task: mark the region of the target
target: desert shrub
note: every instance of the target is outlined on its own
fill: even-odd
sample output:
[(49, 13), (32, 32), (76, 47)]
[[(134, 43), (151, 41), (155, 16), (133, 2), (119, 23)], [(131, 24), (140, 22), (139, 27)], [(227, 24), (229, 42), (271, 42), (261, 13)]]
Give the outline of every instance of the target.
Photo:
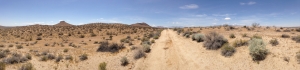
[(158, 39), (160, 37), (157, 35), (152, 38), (154, 39)]
[(129, 49), (134, 50), (138, 47), (134, 46), (130, 46), (132, 47)]
[(192, 39), (193, 41), (196, 40), (198, 42), (203, 42), (204, 40), (204, 35), (199, 33), (192, 35)]
[(230, 34), (229, 38), (235, 38), (235, 35), (234, 34)]
[(251, 39), (255, 38), (258, 39), (262, 39), (262, 37), (257, 34), (256, 34), (252, 36)]
[(232, 56), (235, 52), (235, 48), (230, 46), (227, 42), (226, 44), (223, 45), (221, 49), (222, 55), (226, 57)]
[(126, 66), (128, 64), (128, 60), (127, 57), (122, 57), (122, 59), (120, 61), (122, 66)]
[(21, 45), (17, 45), (16, 48), (18, 49), (22, 49), (24, 47)]
[(8, 54), (2, 51), (0, 53), (0, 58), (5, 58), (7, 55)]
[(82, 61), (88, 59), (88, 55), (87, 54), (83, 54), (79, 56), (79, 59)]
[(47, 43), (45, 44), (44, 45), (44, 46), (48, 46), (51, 45)]
[(144, 52), (141, 50), (137, 50), (134, 54), (134, 59), (138, 59), (145, 56), (146, 55), (145, 52)]
[(292, 40), (296, 41), (296, 43), (300, 43), (300, 35), (296, 36), (294, 36), (293, 35)]
[(62, 55), (58, 55), (58, 56), (55, 60), (55, 62), (61, 62), (59, 61), (63, 59), (63, 56)]
[(11, 44), (7, 47), (12, 47), (15, 46)]
[(6, 47), (2, 44), (0, 44), (0, 47)]
[(185, 36), (183, 37), (190, 38), (190, 34), (185, 34)]
[(79, 38), (84, 38), (85, 36), (84, 35), (80, 35)]
[(300, 32), (300, 28), (297, 28), (296, 31), (299, 32)]
[(287, 34), (282, 34), (281, 37), (284, 38), (289, 38), (291, 37)]
[(108, 65), (104, 62), (103, 62), (99, 64), (99, 70), (106, 70), (106, 65)]
[(124, 44), (120, 44), (114, 43), (110, 44), (106, 41), (103, 42), (102, 41), (98, 49), (96, 50), (99, 52), (116, 52), (120, 50), (125, 48)]
[(6, 70), (6, 64), (2, 62), (0, 62), (0, 70)]
[(120, 42), (125, 42), (126, 39), (121, 39)]
[(155, 43), (155, 40), (151, 40), (151, 43)]
[(29, 60), (25, 57), (22, 57), (22, 55), (17, 53), (13, 53), (12, 56), (9, 57), (2, 60), (2, 62), (9, 64), (21, 63)]
[(248, 41), (246, 40), (235, 40), (232, 44), (233, 47), (237, 47), (244, 46), (248, 45)]
[(37, 37), (36, 41), (37, 40), (42, 40), (42, 38), (41, 37)]
[(276, 39), (272, 39), (268, 42), (271, 44), (273, 45), (271, 46), (275, 46), (279, 44), (278, 40)]
[(291, 30), (285, 29), (287, 30), (283, 30), (283, 32), (291, 32)]
[(245, 33), (241, 35), (243, 36), (241, 37), (247, 37), (247, 34)]
[(42, 33), (38, 33), (37, 36), (42, 36)]
[(267, 54), (268, 54), (268, 50), (264, 47), (266, 46), (262, 39), (257, 39), (255, 38), (249, 41), (249, 47), (250, 55), (251, 55), (253, 60), (256, 61), (264, 60), (265, 59)]
[(25, 57), (30, 60), (32, 59), (32, 56), (30, 54), (26, 54)]
[(27, 64), (23, 64), (19, 70), (34, 70), (34, 68), (32, 64), (30, 63), (25, 63)]
[(219, 34), (215, 32), (212, 32), (206, 35), (205, 36), (205, 40), (204, 47), (209, 50), (215, 50), (219, 49), (222, 45), (228, 42), (227, 39), (226, 39), (221, 35), (219, 35)]
[(94, 33), (89, 34), (92, 36), (90, 37), (93, 37), (98, 36)]
[(66, 55), (65, 60), (73, 60), (73, 57), (70, 55)]
[(63, 52), (68, 52), (68, 49), (64, 49)]
[(149, 53), (151, 51), (150, 46), (149, 44), (143, 44), (143, 48), (144, 52)]
[(299, 64), (300, 62), (300, 51), (296, 52), (296, 59)]

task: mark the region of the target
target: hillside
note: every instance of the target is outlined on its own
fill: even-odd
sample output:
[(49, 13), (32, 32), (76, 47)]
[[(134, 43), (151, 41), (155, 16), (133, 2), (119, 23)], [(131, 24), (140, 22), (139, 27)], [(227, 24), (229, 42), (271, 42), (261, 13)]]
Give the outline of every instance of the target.
[(130, 24), (132, 25), (130, 26), (134, 26), (145, 27), (152, 27), (147, 24), (148, 23), (143, 22), (141, 23)]

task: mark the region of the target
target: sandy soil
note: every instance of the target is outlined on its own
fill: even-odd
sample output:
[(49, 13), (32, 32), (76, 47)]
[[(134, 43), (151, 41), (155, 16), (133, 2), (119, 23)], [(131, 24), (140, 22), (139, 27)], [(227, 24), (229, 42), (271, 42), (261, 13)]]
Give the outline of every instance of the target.
[[(286, 47), (273, 47), (269, 45), (266, 47), (270, 50), (271, 54), (267, 56), (268, 57), (264, 60), (259, 62), (259, 63), (252, 61), (251, 57), (249, 54), (248, 47), (244, 46), (240, 47), (237, 48), (237, 52), (232, 56), (228, 58), (221, 55), (220, 50), (206, 50), (203, 46), (203, 42), (199, 43), (193, 41), (192, 42), (190, 38), (185, 38), (179, 35), (177, 35), (177, 33), (172, 30), (164, 30), (162, 33), (161, 38), (153, 45), (152, 46), (152, 50), (150, 54), (144, 59), (138, 61), (134, 70), (295, 70), (300, 69), (300, 65), (297, 62), (295, 58), (295, 52), (299, 49), (298, 45), (295, 49), (289, 49)], [(289, 62), (287, 62), (283, 60), (283, 56), (287, 56), (291, 58)], [(286, 45), (281, 39), (282, 44)]]

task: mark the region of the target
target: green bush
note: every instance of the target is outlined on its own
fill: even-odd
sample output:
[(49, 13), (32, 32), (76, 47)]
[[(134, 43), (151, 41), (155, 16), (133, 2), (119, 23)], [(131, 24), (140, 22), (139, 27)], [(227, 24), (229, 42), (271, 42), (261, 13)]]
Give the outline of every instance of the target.
[(143, 48), (144, 52), (149, 53), (151, 51), (150, 46), (149, 44), (143, 44)]
[(279, 44), (278, 40), (276, 39), (272, 39), (268, 42), (271, 44), (273, 45), (271, 46), (275, 46)]
[(122, 66), (126, 66), (128, 64), (128, 60), (127, 57), (122, 57), (122, 59), (120, 61)]
[(210, 33), (206, 35), (205, 34), (205, 38), (204, 47), (209, 50), (215, 50), (219, 49), (222, 45), (228, 42), (227, 39), (226, 39), (221, 35), (219, 35), (219, 34), (215, 32), (212, 32)]
[(195, 40), (198, 42), (203, 42), (204, 40), (204, 35), (199, 33), (196, 33), (198, 34), (194, 34), (192, 37), (193, 42)]
[(99, 64), (99, 70), (106, 70), (106, 65), (108, 65), (104, 62), (103, 62)]
[(232, 44), (233, 47), (237, 47), (244, 46), (248, 45), (248, 40), (243, 40), (239, 39), (241, 40), (235, 40)]
[(230, 46), (227, 42), (226, 44), (223, 45), (221, 49), (222, 55), (223, 56), (227, 57), (232, 56), (235, 52), (235, 48)]
[(262, 39), (262, 37), (256, 34), (252, 36), (251, 39), (255, 38), (258, 39)]
[(235, 35), (234, 34), (230, 34), (229, 38), (235, 38)]
[(249, 41), (249, 47), (250, 55), (251, 55), (253, 60), (256, 61), (264, 60), (266, 57), (268, 53), (268, 50), (264, 47), (266, 46), (262, 39), (257, 39), (255, 38)]

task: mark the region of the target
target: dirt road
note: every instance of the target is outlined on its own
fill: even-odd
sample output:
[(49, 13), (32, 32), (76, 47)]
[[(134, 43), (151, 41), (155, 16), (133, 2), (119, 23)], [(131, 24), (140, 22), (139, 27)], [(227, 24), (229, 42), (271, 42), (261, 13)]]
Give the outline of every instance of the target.
[(177, 35), (177, 33), (171, 30), (163, 30), (160, 39), (157, 40), (156, 43), (151, 46), (151, 51), (147, 56), (146, 58), (138, 60), (136, 64), (135, 65), (134, 70), (288, 70), (286, 69), (293, 70), (300, 69), (299, 63), (298, 65), (295, 60), (290, 60), (290, 62), (286, 62), (280, 57), (276, 57), (272, 56), (272, 54), (268, 56), (266, 60), (262, 61), (259, 63), (253, 62), (249, 54), (248, 47), (241, 47), (237, 48), (236, 47), (237, 51), (232, 57), (227, 57), (221, 56), (220, 50), (206, 50), (203, 46), (203, 42), (199, 43), (193, 41), (192, 42), (190, 38), (185, 38), (180, 35)]

